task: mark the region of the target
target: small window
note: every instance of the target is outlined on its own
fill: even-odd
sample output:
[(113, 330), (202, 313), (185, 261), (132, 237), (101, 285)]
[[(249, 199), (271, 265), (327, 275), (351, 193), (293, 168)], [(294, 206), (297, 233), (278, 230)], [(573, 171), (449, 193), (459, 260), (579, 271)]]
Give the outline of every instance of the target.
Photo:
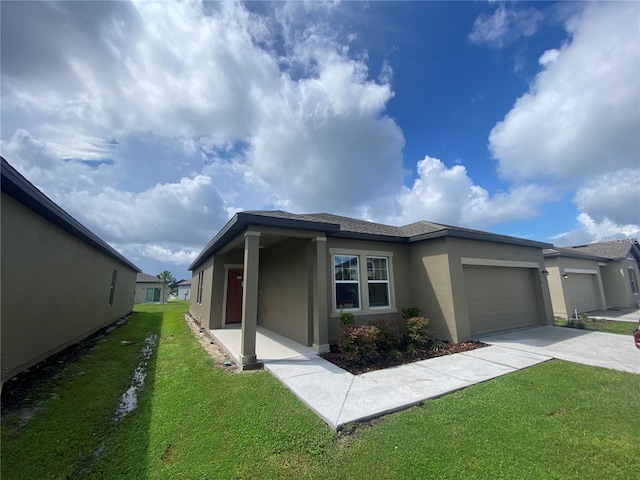
[(334, 255), (334, 273), (335, 285), (336, 305), (340, 310), (360, 309), (360, 293), (359, 274), (358, 257), (349, 255)]
[(196, 303), (201, 305), (202, 301), (203, 282), (204, 278), (204, 271), (200, 271), (198, 276), (198, 280), (196, 296)]
[(110, 288), (109, 299), (109, 305), (113, 305), (115, 290), (117, 274), (117, 270), (113, 270)]
[(369, 304), (370, 308), (390, 307), (389, 283), (388, 266), (387, 258), (383, 257), (367, 257), (367, 268), (369, 300)]
[(628, 269), (628, 270), (631, 288), (631, 290), (633, 294), (637, 294), (639, 293), (637, 279), (635, 273), (635, 271), (631, 268)]

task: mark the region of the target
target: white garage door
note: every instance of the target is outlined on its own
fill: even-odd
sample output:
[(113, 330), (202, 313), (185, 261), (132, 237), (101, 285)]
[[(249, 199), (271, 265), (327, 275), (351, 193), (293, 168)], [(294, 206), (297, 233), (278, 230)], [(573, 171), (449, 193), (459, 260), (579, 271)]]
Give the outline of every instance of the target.
[(573, 309), (577, 309), (578, 313), (588, 312), (598, 309), (597, 303), (595, 283), (597, 275), (580, 273), (569, 273), (564, 281), (566, 282), (568, 299), (571, 311), (568, 313), (573, 314)]
[(478, 267), (464, 267), (465, 284), (472, 335), (475, 339), (480, 334), (523, 327), (538, 324), (537, 305), (530, 268)]

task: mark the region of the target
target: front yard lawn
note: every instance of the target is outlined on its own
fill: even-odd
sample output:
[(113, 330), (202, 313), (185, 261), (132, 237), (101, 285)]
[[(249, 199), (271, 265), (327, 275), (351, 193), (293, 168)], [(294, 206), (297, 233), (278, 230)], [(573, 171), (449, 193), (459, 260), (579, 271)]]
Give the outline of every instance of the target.
[(555, 323), (556, 326), (582, 329), (592, 331), (597, 331), (625, 335), (633, 335), (633, 330), (636, 328), (638, 324), (629, 322), (592, 318), (588, 317), (587, 318), (571, 319), (568, 320), (556, 318)]
[[(192, 479), (348, 478), (359, 479), (560, 478), (565, 479), (640, 478), (639, 446), (640, 438), (640, 376), (555, 360), (486, 382), (363, 425), (346, 427), (347, 433), (336, 434), (267, 372), (232, 373), (215, 367), (181, 317), (187, 303), (177, 302), (166, 305), (136, 306), (137, 312), (126, 325), (116, 328), (84, 356), (66, 365), (61, 374), (33, 390), (21, 409), (5, 412), (2, 418), (1, 478), (14, 479), (56, 478), (155, 479), (177, 478)], [(123, 391), (127, 390), (149, 333), (159, 336), (150, 358), (136, 408), (119, 421), (113, 419)]]

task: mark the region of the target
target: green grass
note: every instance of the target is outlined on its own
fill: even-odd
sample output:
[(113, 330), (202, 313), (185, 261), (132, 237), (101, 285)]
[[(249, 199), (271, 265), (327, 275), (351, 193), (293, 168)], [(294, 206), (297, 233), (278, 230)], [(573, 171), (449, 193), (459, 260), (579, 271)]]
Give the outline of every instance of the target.
[[(577, 478), (640, 478), (640, 464), (637, 459), (640, 436), (640, 376), (555, 360), (487, 382), (356, 428), (352, 435), (341, 439), (267, 372), (232, 374), (216, 368), (193, 337), (181, 314), (187, 307), (184, 301), (163, 305), (135, 306), (138, 311), (129, 323), (115, 330), (84, 357), (66, 367), (62, 375), (31, 394), (32, 402), (42, 402), (40, 409), (26, 425), (14, 415), (2, 419), (1, 478), (115, 478), (122, 479), (157, 478), (214, 479), (327, 478), (379, 479), (402, 478)], [(111, 419), (122, 392), (127, 389), (147, 333), (157, 333), (161, 336), (151, 360), (138, 408), (116, 425)], [(134, 341), (132, 345), (122, 345), (123, 340)]]
[[(584, 325), (584, 330), (595, 331), (625, 335), (633, 335), (633, 330), (637, 327), (637, 323), (618, 321), (612, 320), (598, 319), (588, 317), (576, 320)], [(567, 327), (568, 320), (556, 318), (555, 323), (556, 326)]]

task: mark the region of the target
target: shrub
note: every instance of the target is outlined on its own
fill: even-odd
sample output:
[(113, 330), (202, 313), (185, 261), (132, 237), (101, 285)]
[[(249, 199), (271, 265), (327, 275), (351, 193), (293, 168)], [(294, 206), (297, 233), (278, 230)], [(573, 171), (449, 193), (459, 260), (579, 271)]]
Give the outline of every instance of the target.
[(569, 319), (567, 322), (566, 327), (580, 329), (585, 329), (586, 327), (585, 323), (582, 321), (573, 319)]
[(431, 350), (436, 352), (442, 350), (445, 346), (444, 342), (443, 342), (440, 340), (435, 340), (432, 342), (431, 349)]
[(402, 339), (400, 332), (395, 322), (387, 319), (380, 319), (380, 320), (369, 321), (369, 325), (375, 326), (379, 329), (378, 338), (378, 348), (381, 353), (386, 353), (399, 347)]
[(354, 325), (356, 324), (355, 317), (352, 313), (348, 312), (341, 312), (340, 316), (341, 324), (342, 325)]
[(379, 331), (377, 327), (370, 325), (344, 325), (340, 328), (339, 343), (339, 349), (346, 359), (356, 363), (360, 363), (377, 357), (379, 353), (377, 344)]
[(406, 341), (407, 345), (411, 345), (417, 349), (422, 349), (426, 347), (430, 340), (429, 332), (428, 330), (429, 320), (424, 317), (413, 317), (406, 320)]
[(418, 307), (408, 307), (402, 309), (402, 315), (403, 319), (407, 320), (414, 317), (419, 317), (421, 313), (421, 309)]
[(392, 349), (389, 353), (389, 357), (394, 360), (398, 360), (402, 358), (402, 352), (398, 349)]

